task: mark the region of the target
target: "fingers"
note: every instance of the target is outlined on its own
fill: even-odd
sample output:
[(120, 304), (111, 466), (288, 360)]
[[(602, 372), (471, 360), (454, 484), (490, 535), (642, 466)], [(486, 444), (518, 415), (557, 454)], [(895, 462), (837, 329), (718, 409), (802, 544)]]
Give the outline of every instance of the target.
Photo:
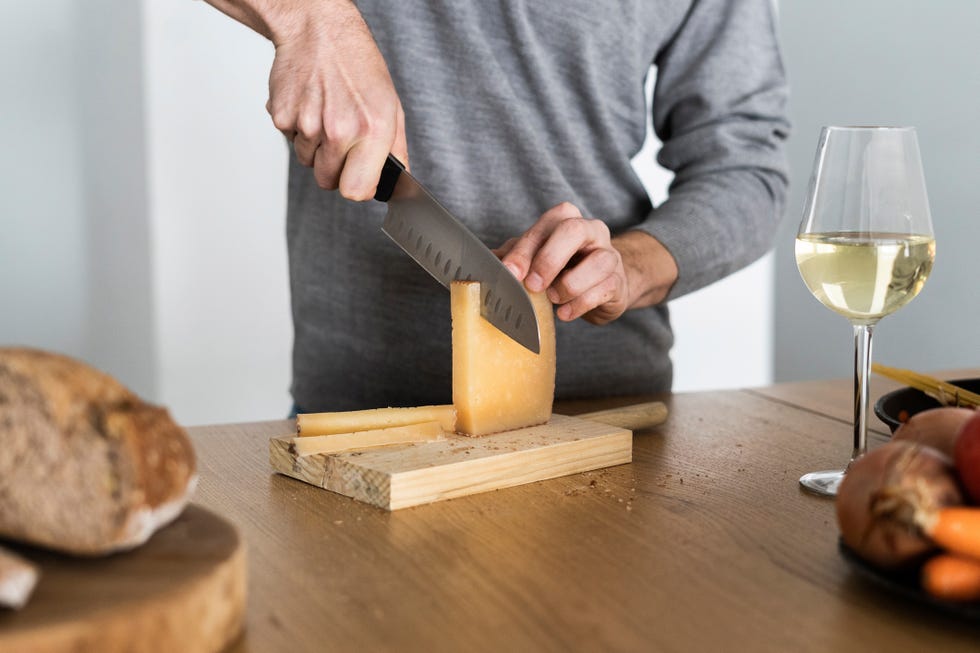
[(581, 317), (596, 324), (603, 324), (618, 318), (628, 307), (627, 299), (629, 295), (624, 263), (616, 247), (597, 248), (580, 259), (577, 263), (563, 271), (547, 290), (547, 295), (552, 303), (558, 305), (556, 313), (560, 320), (570, 321)]
[(338, 190), (340, 178), (344, 161), (335, 156), (331, 156), (327, 147), (321, 146), (316, 149), (312, 165), (314, 177), (318, 186), (326, 190)]
[(570, 321), (580, 317), (594, 324), (605, 324), (619, 317), (627, 309), (625, 283), (625, 275), (613, 274), (601, 278), (596, 284), (566, 303), (559, 306), (556, 313), (559, 318), (564, 321)]
[(317, 184), (326, 189), (338, 189), (343, 196), (353, 200), (364, 200), (373, 198), (386, 156), (390, 151), (407, 164), (408, 155), (405, 133), (405, 116), (385, 63), (359, 13), (351, 5), (343, 16), (321, 16), (326, 23), (293, 33), (288, 41), (278, 43), (269, 81), (269, 99), (266, 105), (274, 124), (292, 143), (298, 163), (312, 168)]
[(558, 306), (557, 315), (560, 320), (568, 321), (583, 317), (589, 321), (600, 324), (616, 319), (626, 310), (629, 293), (623, 258), (612, 244), (608, 226), (600, 220), (584, 218), (575, 206), (569, 203), (563, 203), (546, 211), (532, 227), (519, 238), (509, 240), (496, 250), (502, 261), (531, 292), (545, 291), (550, 301)]
[(554, 275), (547, 279), (542, 278), (540, 269), (536, 270), (537, 276), (533, 279), (528, 278), (535, 260), (536, 255), (558, 225), (566, 219), (584, 219), (576, 207), (570, 203), (566, 202), (553, 207), (542, 214), (535, 224), (512, 244), (502, 261), (518, 279), (524, 281), (529, 290), (536, 291), (543, 290), (553, 280)]
[(315, 180), (321, 188), (340, 191), (345, 198), (359, 201), (371, 199), (374, 195), (384, 162), (390, 150), (400, 149), (402, 161), (408, 158), (403, 130), (401, 136), (401, 144), (396, 148), (396, 115), (380, 121), (362, 117), (344, 118), (325, 113), (315, 120), (309, 118), (310, 110), (305, 108), (296, 120), (280, 119), (277, 125), (288, 138), (292, 135), (294, 151), (298, 161), (304, 166), (313, 167)]
[(290, 133), (294, 134), (292, 140), (296, 157), (301, 164), (307, 167), (313, 167), (315, 155), (320, 145), (320, 138), (310, 139), (299, 133), (291, 132), (284, 135), (289, 139)]
[(374, 196), (384, 163), (391, 148), (391, 140), (387, 138), (379, 138), (371, 137), (357, 142), (349, 149), (341, 171), (338, 187), (342, 195), (349, 199), (360, 201), (370, 199)]
[(305, 108), (296, 120), (282, 117), (283, 113), (272, 113), (275, 124), (292, 142), (296, 158), (302, 165), (314, 168), (314, 176), (319, 187), (330, 190), (339, 189), (343, 196), (353, 200), (364, 200), (373, 198), (385, 159), (390, 151), (407, 166), (408, 155), (404, 129), (404, 116), (399, 105), (396, 115), (380, 120), (365, 118), (351, 120), (324, 113), (316, 122), (305, 117), (310, 111)]
[(303, 166), (313, 167), (316, 153), (323, 139), (323, 132), (318, 116), (320, 111), (319, 106), (322, 101), (322, 96), (298, 97), (291, 85), (287, 85), (280, 90), (270, 77), (270, 97), (266, 104), (266, 108), (275, 126), (293, 145), (296, 158)]
[[(595, 286), (598, 279), (605, 279), (615, 274), (622, 265), (622, 261), (618, 252), (613, 248), (598, 248), (589, 253), (578, 262), (564, 270), (547, 289), (547, 295), (553, 304), (567, 304), (582, 296)], [(582, 311), (589, 310), (595, 307), (595, 304)]]
[(602, 221), (584, 218), (575, 206), (569, 203), (562, 203), (545, 212), (539, 219), (510, 249), (504, 258), (504, 263), (514, 271), (516, 276), (524, 281), (529, 290), (535, 292), (545, 290), (569, 264), (575, 256), (583, 256), (598, 248), (609, 246), (610, 238), (608, 227)]
[(503, 244), (496, 248), (491, 250), (500, 258), (504, 257), (513, 247), (517, 242), (518, 238), (514, 237), (507, 240)]
[[(534, 292), (551, 287), (558, 275), (570, 265), (576, 257), (586, 257), (590, 263), (583, 268), (594, 274), (592, 268), (597, 260), (607, 262), (607, 256), (591, 257), (592, 253), (609, 246), (610, 238), (608, 228), (604, 223), (598, 220), (577, 217), (562, 220), (555, 225), (553, 230), (534, 256), (526, 280), (527, 287)], [(576, 265), (576, 269), (583, 269), (581, 265)], [(573, 275), (573, 279), (582, 275), (580, 271), (579, 275)]]
[(512, 264), (505, 262), (507, 255), (518, 241), (517, 237), (508, 240), (498, 247), (491, 250), (504, 264), (513, 275), (520, 280), (523, 280), (523, 276), (519, 274), (519, 270)]

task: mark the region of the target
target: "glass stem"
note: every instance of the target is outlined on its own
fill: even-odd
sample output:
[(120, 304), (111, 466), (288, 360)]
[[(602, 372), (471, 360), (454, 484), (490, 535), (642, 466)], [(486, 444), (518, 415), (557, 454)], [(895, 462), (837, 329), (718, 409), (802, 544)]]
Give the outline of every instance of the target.
[(851, 462), (863, 455), (867, 450), (867, 418), (869, 403), (869, 385), (872, 351), (872, 339), (873, 325), (867, 324), (853, 324), (855, 346), (854, 409), (854, 422), (853, 447)]

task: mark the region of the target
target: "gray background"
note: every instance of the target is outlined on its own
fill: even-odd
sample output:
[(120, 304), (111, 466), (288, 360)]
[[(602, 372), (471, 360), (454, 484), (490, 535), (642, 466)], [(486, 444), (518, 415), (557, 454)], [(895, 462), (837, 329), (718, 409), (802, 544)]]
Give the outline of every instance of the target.
[(973, 0), (903, 1), (887, 0), (786, 0), (780, 3), (783, 46), (792, 87), (791, 112), (794, 134), (789, 148), (793, 186), (788, 210), (776, 244), (774, 379), (785, 380), (847, 376), (853, 364), (850, 324), (810, 297), (796, 270), (793, 249), (821, 125), (909, 124), (917, 128), (937, 243), (937, 257), (933, 272), (918, 298), (878, 324), (873, 341), (874, 358), (883, 363), (923, 370), (980, 365), (980, 308), (977, 257), (980, 246), (980, 192), (980, 74), (977, 67), (980, 62), (980, 3)]

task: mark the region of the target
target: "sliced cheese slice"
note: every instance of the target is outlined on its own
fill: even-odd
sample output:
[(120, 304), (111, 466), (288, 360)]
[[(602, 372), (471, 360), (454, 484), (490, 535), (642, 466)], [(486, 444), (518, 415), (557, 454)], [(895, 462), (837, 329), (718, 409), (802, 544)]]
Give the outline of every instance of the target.
[(290, 449), (298, 456), (307, 456), (317, 454), (332, 454), (392, 445), (436, 441), (444, 438), (443, 428), (438, 421), (421, 423), (382, 429), (369, 430), (347, 433), (316, 436), (296, 437), (292, 439)]
[(298, 414), (297, 419), (297, 432), (300, 437), (350, 433), (360, 431), (381, 429), (433, 421), (438, 422), (444, 430), (452, 432), (455, 427), (455, 408), (451, 405), (435, 405), (429, 406), (402, 408), (384, 408), (354, 411)]
[(550, 419), (555, 387), (555, 330), (552, 304), (543, 293), (533, 293), (531, 297), (539, 325), (540, 353), (535, 354), (511, 339), (480, 316), (480, 287), (478, 282), (456, 281), (451, 287), (453, 374), (453, 403), (457, 411), (456, 432), (469, 435), (482, 435), (544, 423)]

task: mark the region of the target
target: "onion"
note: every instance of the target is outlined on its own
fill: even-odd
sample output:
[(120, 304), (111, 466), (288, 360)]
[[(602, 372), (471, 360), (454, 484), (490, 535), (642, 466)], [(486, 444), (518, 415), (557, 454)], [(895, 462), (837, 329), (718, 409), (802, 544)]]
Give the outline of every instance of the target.
[(935, 547), (916, 524), (923, 516), (932, 514), (944, 507), (963, 504), (963, 499), (950, 458), (934, 448), (919, 443), (898, 440), (878, 447), (852, 463), (839, 488), (836, 501), (837, 519), (844, 542), (860, 556), (875, 565), (885, 568), (897, 567), (915, 561)]
[(951, 457), (953, 456), (955, 442), (958, 433), (965, 423), (977, 413), (973, 409), (960, 407), (940, 407), (926, 410), (913, 415), (908, 421), (900, 425), (893, 435), (893, 440), (904, 440), (922, 443), (930, 446)]

